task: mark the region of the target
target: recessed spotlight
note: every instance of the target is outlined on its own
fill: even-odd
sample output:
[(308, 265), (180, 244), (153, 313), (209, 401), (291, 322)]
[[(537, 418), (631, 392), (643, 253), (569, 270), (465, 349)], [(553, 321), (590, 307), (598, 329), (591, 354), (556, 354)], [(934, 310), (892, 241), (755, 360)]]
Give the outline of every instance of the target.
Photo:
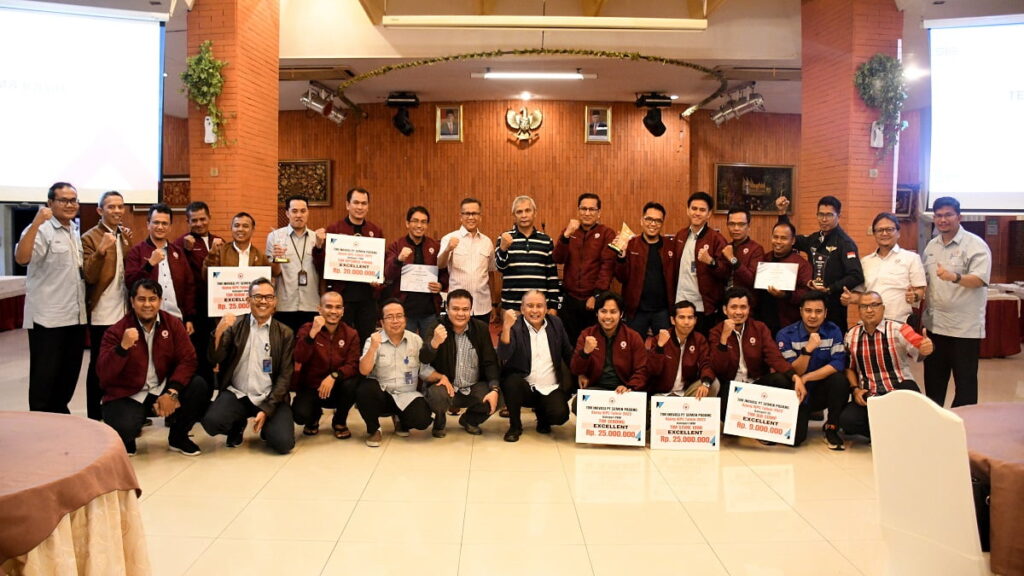
[(524, 91), (519, 94), (519, 99), (527, 101), (531, 100), (533, 96), (530, 92), (526, 91)]
[(670, 95), (670, 99), (673, 100), (678, 100), (679, 98), (679, 96), (675, 94), (671, 94), (673, 95)]

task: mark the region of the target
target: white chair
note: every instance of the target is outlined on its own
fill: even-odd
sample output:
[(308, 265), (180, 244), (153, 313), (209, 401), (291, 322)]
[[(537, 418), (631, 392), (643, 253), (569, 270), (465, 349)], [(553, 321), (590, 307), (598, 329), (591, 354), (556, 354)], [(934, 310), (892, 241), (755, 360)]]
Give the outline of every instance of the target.
[(981, 550), (973, 501), (965, 432), (962, 418), (940, 407), (923, 395), (914, 391), (898, 390), (868, 400), (874, 469), (882, 532), (888, 553), (887, 574), (895, 576), (988, 575), (987, 562)]

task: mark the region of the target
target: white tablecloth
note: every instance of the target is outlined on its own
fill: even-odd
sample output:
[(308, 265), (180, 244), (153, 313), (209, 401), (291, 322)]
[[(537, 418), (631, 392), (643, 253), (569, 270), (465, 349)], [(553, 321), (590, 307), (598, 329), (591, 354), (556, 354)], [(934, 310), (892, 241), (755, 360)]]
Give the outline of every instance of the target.
[(26, 294), (26, 280), (24, 276), (0, 276), (0, 299), (5, 299)]

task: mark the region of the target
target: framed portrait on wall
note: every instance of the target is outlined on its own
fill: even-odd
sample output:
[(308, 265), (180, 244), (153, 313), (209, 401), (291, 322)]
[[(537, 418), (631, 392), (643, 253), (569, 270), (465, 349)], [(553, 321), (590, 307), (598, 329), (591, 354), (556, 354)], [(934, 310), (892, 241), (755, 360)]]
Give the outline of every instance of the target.
[(724, 213), (734, 207), (747, 209), (752, 213), (778, 213), (775, 203), (778, 197), (784, 196), (792, 202), (794, 187), (794, 166), (777, 166), (746, 164), (715, 164), (715, 212)]
[(610, 107), (602, 106), (585, 106), (585, 119), (584, 130), (586, 143), (611, 143), (611, 133), (612, 111)]
[(436, 106), (436, 122), (435, 141), (461, 142), (463, 138), (462, 113), (462, 106), (448, 105)]

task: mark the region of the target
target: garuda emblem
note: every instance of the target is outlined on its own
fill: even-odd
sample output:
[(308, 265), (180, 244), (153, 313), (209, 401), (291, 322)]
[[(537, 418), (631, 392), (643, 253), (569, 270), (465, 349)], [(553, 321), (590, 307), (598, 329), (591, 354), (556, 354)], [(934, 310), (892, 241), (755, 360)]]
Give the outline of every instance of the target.
[(516, 132), (514, 135), (509, 137), (521, 142), (535, 139), (538, 135), (531, 132), (540, 128), (543, 118), (542, 112), (538, 109), (530, 113), (525, 106), (517, 112), (511, 108), (506, 111), (506, 121), (510, 129)]

